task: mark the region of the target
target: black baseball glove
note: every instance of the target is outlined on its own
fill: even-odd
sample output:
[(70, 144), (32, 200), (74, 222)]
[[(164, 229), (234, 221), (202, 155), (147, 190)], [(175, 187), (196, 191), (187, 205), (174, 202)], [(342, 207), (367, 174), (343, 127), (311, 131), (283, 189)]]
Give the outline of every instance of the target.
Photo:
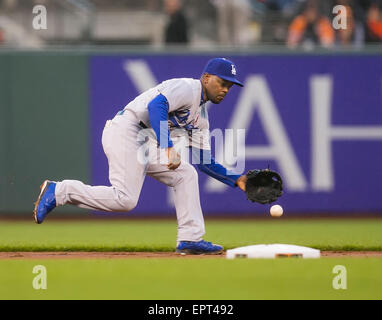
[(282, 179), (280, 175), (276, 172), (268, 169), (263, 169), (261, 170), (250, 170), (246, 175), (247, 179), (246, 184), (246, 191), (247, 199), (253, 202), (257, 202), (263, 204), (271, 203), (277, 200), (282, 194)]

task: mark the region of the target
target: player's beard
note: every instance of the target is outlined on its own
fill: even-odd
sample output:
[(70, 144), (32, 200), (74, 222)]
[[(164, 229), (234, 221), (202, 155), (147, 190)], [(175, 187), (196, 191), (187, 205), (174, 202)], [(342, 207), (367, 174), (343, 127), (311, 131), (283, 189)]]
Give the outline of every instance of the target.
[(210, 101), (214, 104), (220, 104), (224, 99), (224, 97), (221, 98), (223, 99), (219, 99), (219, 95), (217, 96), (215, 96), (211, 97), (208, 93), (207, 91), (206, 94), (208, 101)]
[[(226, 95), (221, 95), (217, 94), (215, 95), (211, 95), (207, 88), (203, 88), (203, 93), (207, 99), (206, 101), (210, 101), (214, 104), (219, 104), (224, 100), (225, 96)], [(223, 98), (221, 99), (217, 98), (220, 96)]]

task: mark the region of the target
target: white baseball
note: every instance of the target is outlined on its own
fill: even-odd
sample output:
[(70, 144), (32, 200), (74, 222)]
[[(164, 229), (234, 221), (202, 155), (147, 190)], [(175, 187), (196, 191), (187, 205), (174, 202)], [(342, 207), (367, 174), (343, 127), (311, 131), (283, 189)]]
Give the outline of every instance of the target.
[(279, 205), (273, 205), (270, 209), (270, 213), (272, 217), (279, 217), (283, 215), (283, 208)]

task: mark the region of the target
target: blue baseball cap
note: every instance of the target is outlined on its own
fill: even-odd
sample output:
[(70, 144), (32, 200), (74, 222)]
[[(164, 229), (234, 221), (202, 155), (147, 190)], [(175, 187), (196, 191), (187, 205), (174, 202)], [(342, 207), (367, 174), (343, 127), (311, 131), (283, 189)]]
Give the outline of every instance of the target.
[(203, 72), (204, 75), (204, 73), (208, 73), (212, 75), (215, 75), (223, 79), (231, 82), (242, 87), (244, 86), (242, 82), (241, 82), (236, 78), (237, 74), (237, 69), (234, 63), (231, 61), (225, 58), (214, 58), (209, 61), (206, 66)]

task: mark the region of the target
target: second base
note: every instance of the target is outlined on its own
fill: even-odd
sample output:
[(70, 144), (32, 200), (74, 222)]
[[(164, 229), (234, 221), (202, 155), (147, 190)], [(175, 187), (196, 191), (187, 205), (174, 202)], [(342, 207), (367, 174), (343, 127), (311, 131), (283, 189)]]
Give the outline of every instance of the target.
[(226, 255), (226, 259), (245, 258), (261, 258), (265, 259), (284, 258), (288, 258), (292, 257), (297, 258), (320, 258), (320, 250), (310, 248), (306, 247), (286, 244), (261, 244), (259, 245), (254, 245), (227, 250)]

